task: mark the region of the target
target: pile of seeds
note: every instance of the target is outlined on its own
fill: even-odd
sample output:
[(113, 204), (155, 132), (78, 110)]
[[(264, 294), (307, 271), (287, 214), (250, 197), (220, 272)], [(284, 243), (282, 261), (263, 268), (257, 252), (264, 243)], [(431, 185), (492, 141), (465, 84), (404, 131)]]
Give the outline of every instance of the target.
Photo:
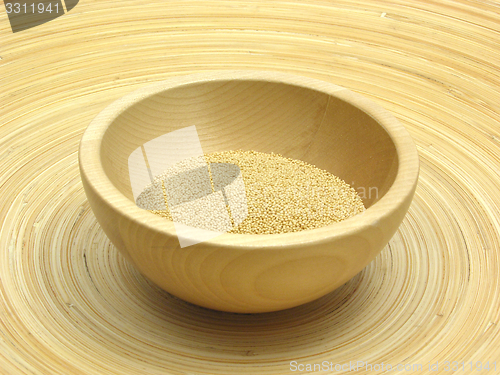
[[(190, 159), (172, 167), (160, 176), (140, 194), (136, 201), (138, 206), (146, 209), (171, 221), (174, 208), (171, 202), (176, 200), (181, 203), (193, 202), (193, 207), (190, 211), (200, 224), (200, 228), (240, 234), (272, 234), (294, 232), (322, 227), (351, 217), (366, 210), (361, 199), (353, 188), (339, 178), (326, 171), (304, 162), (287, 158), (278, 154), (239, 150), (212, 153), (204, 155), (209, 168), (198, 159)], [(227, 204), (230, 220), (214, 217), (214, 212), (222, 212), (215, 210), (197, 210), (194, 202), (228, 189), (214, 189), (214, 184), (209, 167), (223, 164), (238, 165), (244, 185), (244, 198), (236, 194), (230, 201), (237, 204), (231, 211)], [(240, 212), (245, 211), (245, 218), (237, 226), (231, 215), (232, 210)], [(184, 176), (184, 184), (178, 179), (166, 178), (177, 174), (180, 170)], [(233, 168), (232, 175), (226, 179), (228, 183), (234, 181), (236, 173)], [(195, 167), (189, 173), (185, 173), (191, 166)], [(173, 195), (172, 191), (179, 192)], [(169, 188), (166, 184), (172, 184)]]

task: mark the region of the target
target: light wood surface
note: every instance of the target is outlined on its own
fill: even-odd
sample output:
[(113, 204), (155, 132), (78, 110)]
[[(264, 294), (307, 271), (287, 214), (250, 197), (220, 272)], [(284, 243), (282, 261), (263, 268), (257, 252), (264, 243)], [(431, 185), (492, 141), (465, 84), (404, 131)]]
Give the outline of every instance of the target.
[[(444, 361), (490, 362), (500, 359), (499, 310), (499, 141), (499, 6), (498, 2), (452, 1), (337, 1), (282, 2), (226, 1), (199, 2), (81, 1), (69, 14), (36, 28), (12, 34), (3, 7), (0, 3), (0, 190), (1, 197), (0, 268), (0, 372), (7, 374), (289, 374), (291, 361), (302, 363), (365, 361), (372, 363), (440, 364), (438, 373), (445, 374)], [(132, 90), (177, 75), (218, 69), (252, 69), (282, 71), (332, 82), (362, 94), (391, 111), (411, 133), (420, 153), (421, 171), (415, 198), (401, 227), (380, 255), (352, 280), (328, 296), (291, 310), (250, 316), (210, 311), (178, 300), (150, 284), (124, 260), (102, 231), (87, 203), (78, 172), (77, 149), (85, 127), (107, 105)]]
[[(79, 151), (79, 162), (83, 186), (91, 207), (101, 226), (112, 242), (145, 276), (175, 296), (204, 307), (228, 312), (251, 313), (276, 311), (310, 302), (334, 290), (359, 273), (386, 245), (401, 223), (410, 205), (417, 183), (419, 167), (418, 153), (410, 135), (395, 118), (381, 107), (361, 96), (331, 83), (283, 73), (251, 71), (221, 71), (173, 78), (135, 91), (110, 105), (93, 120), (83, 135)], [(141, 169), (147, 177), (145, 160), (138, 171), (129, 156), (144, 145), (150, 165), (161, 172), (166, 168), (151, 164), (152, 159), (165, 159), (169, 147), (183, 154), (191, 141), (185, 129), (194, 126), (201, 145), (200, 153), (241, 149), (277, 153), (315, 165), (371, 193), (364, 198), (366, 211), (347, 220), (311, 230), (294, 233), (263, 235), (224, 234), (185, 248), (179, 238), (183, 234), (175, 224), (135, 206), (131, 183)], [(185, 133), (172, 144), (164, 143), (156, 148), (150, 148), (151, 141), (181, 130)], [(193, 228), (188, 238), (197, 239), (197, 231)]]

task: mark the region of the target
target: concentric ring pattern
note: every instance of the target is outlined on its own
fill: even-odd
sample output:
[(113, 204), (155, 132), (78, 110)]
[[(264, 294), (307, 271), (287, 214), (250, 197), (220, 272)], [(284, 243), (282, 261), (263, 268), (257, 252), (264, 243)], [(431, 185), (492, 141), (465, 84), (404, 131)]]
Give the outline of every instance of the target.
[[(494, 373), (500, 371), (499, 205), (500, 167), (500, 43), (500, 3), (493, 1), (204, 1), (81, 1), (71, 12), (48, 23), (12, 34), (4, 7), (0, 5), (0, 221), (0, 373), (11, 374), (268, 374), (307, 373), (316, 364), (325, 373), (355, 372), (344, 364), (360, 362), (359, 373), (390, 373), (387, 366), (412, 365), (412, 373), (448, 373), (446, 361), (464, 373)], [(378, 258), (347, 284), (317, 301), (290, 310), (260, 315), (239, 315), (206, 310), (178, 300), (152, 285), (121, 257), (99, 227), (87, 203), (79, 178), (77, 154), (79, 138), (92, 118), (109, 103), (136, 88), (175, 75), (218, 69), (253, 69), (283, 71), (333, 82), (365, 95), (391, 111), (413, 135), (421, 157), (421, 173), (415, 199), (402, 226)]]

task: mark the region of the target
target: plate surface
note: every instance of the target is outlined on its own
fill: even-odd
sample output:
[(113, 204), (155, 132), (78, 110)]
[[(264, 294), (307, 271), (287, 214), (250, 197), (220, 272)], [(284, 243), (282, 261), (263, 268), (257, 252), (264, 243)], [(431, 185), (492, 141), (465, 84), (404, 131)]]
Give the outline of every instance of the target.
[[(80, 3), (65, 16), (22, 32), (12, 33), (5, 12), (0, 12), (1, 67), (0, 114), (0, 226), (0, 373), (15, 374), (285, 374), (302, 364), (341, 364), (360, 361), (374, 365), (422, 365), (422, 373), (439, 361), (438, 373), (447, 373), (445, 361), (457, 361), (459, 366), (485, 365), (500, 367), (499, 211), (500, 161), (498, 43), (500, 14), (498, 4), (462, 1), (425, 3), (419, 1), (261, 2), (257, 1), (107, 2), (90, 0)], [(364, 95), (391, 111), (412, 134), (421, 158), (419, 185), (409, 213), (388, 246), (371, 264), (347, 284), (323, 298), (291, 310), (253, 316), (214, 312), (180, 301), (148, 283), (116, 251), (98, 225), (85, 198), (78, 171), (77, 147), (85, 127), (104, 106), (134, 89), (172, 76), (216, 69), (253, 69), (282, 71), (332, 82)], [(357, 373), (374, 373), (361, 366)]]

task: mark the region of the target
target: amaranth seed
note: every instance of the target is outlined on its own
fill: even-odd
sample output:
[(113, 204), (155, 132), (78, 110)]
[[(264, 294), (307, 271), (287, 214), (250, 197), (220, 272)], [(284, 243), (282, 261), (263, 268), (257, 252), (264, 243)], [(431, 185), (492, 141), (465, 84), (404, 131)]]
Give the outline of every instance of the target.
[[(199, 227), (211, 230), (242, 234), (274, 234), (294, 232), (326, 226), (349, 218), (365, 210), (362, 200), (353, 188), (341, 179), (326, 171), (302, 161), (284, 157), (280, 154), (238, 150), (209, 153), (205, 155), (203, 161), (199, 158), (193, 158), (178, 163), (156, 178), (139, 196), (136, 201), (138, 206), (149, 210), (153, 213), (172, 221), (171, 209), (175, 209), (172, 200), (191, 201), (192, 206), (188, 211), (189, 220), (196, 218)], [(228, 205), (229, 220), (212, 214), (218, 210), (198, 210), (195, 201), (204, 195), (205, 202), (215, 192), (210, 170), (211, 163), (225, 163), (237, 165), (241, 171), (246, 199), (247, 217), (236, 227)], [(173, 189), (165, 189), (165, 181), (179, 185), (182, 181), (182, 187), (177, 189), (179, 197), (174, 196), (167, 198), (167, 193)], [(184, 181), (168, 178), (190, 169), (198, 171), (197, 173), (183, 174)], [(238, 205), (246, 200), (239, 198)], [(235, 176), (227, 176), (229, 181)]]

